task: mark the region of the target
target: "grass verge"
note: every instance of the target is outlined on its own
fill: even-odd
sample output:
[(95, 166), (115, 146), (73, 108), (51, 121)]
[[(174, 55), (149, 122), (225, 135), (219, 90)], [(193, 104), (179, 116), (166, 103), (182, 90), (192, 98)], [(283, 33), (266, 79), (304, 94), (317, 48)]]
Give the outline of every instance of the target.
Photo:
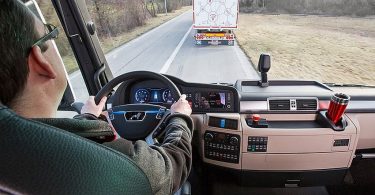
[(272, 54), (272, 65), (269, 74), (270, 79), (295, 79), (316, 80), (322, 82), (349, 83), (375, 85), (375, 17), (356, 18), (350, 17), (329, 17), (317, 16), (277, 15), (247, 14), (240, 14), (239, 19), (239, 29), (235, 32), (238, 42), (253, 64), (257, 65), (260, 53), (264, 52)]

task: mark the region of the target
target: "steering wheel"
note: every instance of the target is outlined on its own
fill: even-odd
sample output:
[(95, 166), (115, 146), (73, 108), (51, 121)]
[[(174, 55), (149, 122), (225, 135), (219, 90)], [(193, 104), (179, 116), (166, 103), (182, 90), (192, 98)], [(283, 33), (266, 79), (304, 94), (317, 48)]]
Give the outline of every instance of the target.
[[(123, 138), (134, 141), (139, 140), (144, 140), (151, 145), (156, 143), (156, 137), (162, 134), (164, 130), (166, 119), (170, 112), (166, 107), (150, 104), (128, 104), (124, 105), (117, 105), (107, 110), (109, 118), (113, 126), (119, 135)], [(132, 79), (154, 79), (160, 81), (168, 87), (174, 100), (178, 100), (180, 98), (181, 94), (176, 85), (169, 79), (162, 74), (146, 71), (135, 71), (133, 72), (125, 73), (113, 79), (102, 88), (94, 98), (97, 105), (104, 96), (108, 96), (111, 91), (119, 84)]]

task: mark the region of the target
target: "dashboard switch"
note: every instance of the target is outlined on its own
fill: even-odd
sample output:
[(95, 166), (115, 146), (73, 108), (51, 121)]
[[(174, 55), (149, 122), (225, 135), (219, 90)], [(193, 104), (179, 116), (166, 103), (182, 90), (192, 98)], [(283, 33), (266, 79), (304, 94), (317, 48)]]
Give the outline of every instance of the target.
[(248, 137), (248, 146), (247, 151), (250, 152), (267, 152), (267, 149), (268, 137)]
[(253, 123), (254, 121), (255, 123), (259, 122), (261, 118), (260, 115), (256, 114), (255, 114), (253, 115), (252, 116)]
[(221, 128), (225, 128), (225, 121), (226, 123), (225, 119), (220, 119), (220, 126)]
[(209, 142), (213, 140), (214, 139), (214, 135), (211, 133), (206, 133), (204, 137), (204, 140)]
[(229, 141), (230, 144), (235, 146), (236, 145), (237, 145), (239, 141), (237, 137), (231, 137)]
[(245, 119), (248, 126), (254, 128), (268, 128), (268, 123), (266, 119), (265, 118), (261, 118), (258, 114), (254, 114), (249, 118)]

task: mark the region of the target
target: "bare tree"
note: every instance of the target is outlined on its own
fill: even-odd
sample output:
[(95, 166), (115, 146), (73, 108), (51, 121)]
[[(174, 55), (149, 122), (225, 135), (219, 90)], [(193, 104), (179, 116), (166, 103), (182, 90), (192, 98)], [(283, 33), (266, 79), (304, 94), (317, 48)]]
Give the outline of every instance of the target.
[(100, 0), (93, 0), (96, 11), (96, 13), (100, 27), (101, 27), (99, 32), (98, 30), (99, 35), (100, 34), (105, 34), (110, 37), (111, 35), (111, 33), (108, 25), (105, 24), (107, 24), (106, 17), (104, 12), (100, 7)]
[[(151, 0), (147, 3), (146, 1), (143, 2), (144, 6), (147, 11), (152, 17), (156, 17), (156, 12), (154, 6), (154, 2), (155, 1)], [(148, 4), (149, 6), (150, 4), (150, 10), (149, 8)]]

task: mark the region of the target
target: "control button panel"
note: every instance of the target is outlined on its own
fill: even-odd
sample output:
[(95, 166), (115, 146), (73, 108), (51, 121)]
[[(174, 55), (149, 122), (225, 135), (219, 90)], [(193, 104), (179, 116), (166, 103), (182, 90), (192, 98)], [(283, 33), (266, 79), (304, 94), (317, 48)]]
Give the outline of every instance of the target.
[(253, 137), (249, 136), (248, 139), (248, 144), (247, 151), (250, 152), (267, 152), (268, 137)]
[(230, 119), (221, 118), (215, 117), (209, 117), (209, 126), (214, 127), (222, 128), (231, 129), (237, 130), (238, 128), (238, 120)]
[(205, 158), (206, 158), (219, 161), (233, 163), (239, 163), (240, 149), (240, 136), (238, 135), (211, 131), (207, 131), (204, 135), (204, 152)]

